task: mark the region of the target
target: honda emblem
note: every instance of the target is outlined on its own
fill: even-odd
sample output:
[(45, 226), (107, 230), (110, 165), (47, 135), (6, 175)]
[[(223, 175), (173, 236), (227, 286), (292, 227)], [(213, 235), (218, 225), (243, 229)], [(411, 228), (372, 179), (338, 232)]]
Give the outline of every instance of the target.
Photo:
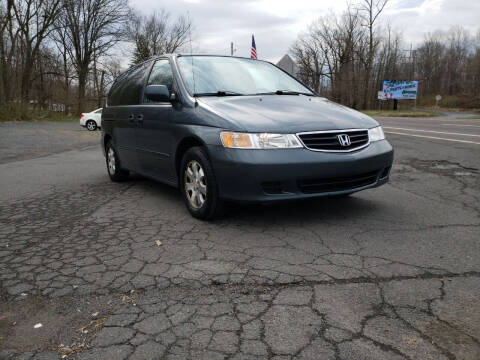
[(351, 141), (349, 135), (345, 134), (339, 134), (341, 135), (337, 135), (338, 140), (341, 146), (345, 147), (351, 145)]

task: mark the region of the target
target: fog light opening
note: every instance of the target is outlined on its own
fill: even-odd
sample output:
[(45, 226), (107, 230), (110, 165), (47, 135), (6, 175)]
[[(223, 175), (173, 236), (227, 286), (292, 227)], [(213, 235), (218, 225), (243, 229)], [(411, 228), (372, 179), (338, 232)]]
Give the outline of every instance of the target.
[(382, 179), (388, 177), (390, 172), (391, 166), (384, 168), (381, 174), (380, 178)]

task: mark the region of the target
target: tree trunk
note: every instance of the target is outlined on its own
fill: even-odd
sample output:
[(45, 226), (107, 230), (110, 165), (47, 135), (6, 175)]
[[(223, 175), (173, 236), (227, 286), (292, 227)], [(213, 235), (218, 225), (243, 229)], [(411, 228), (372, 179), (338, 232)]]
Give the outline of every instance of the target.
[(64, 102), (65, 107), (64, 112), (67, 113), (69, 112), (68, 107), (69, 109), (69, 83), (67, 57), (66, 52), (64, 52), (63, 55), (63, 60), (64, 80), (64, 89), (65, 93)]
[(2, 70), (1, 68), (2, 74), (3, 95), (4, 102), (8, 103), (11, 99), (11, 92), (9, 76), (10, 76), (7, 63), (2, 61)]
[(367, 109), (369, 105), (370, 93), (370, 80), (372, 68), (373, 58), (373, 30), (372, 14), (370, 11), (369, 39), (369, 45), (367, 63), (365, 75), (365, 82), (363, 106), (363, 109)]
[(98, 108), (103, 107), (103, 101), (104, 85), (105, 71), (102, 71), (101, 76), (99, 88), (98, 97)]
[(88, 72), (84, 69), (80, 69), (78, 72), (78, 114), (84, 112), (85, 106), (85, 96), (87, 77)]
[(33, 62), (31, 57), (27, 49), (27, 53), (25, 59), (23, 71), (21, 81), (21, 96), (22, 100), (25, 104), (29, 102), (30, 89), (31, 85), (31, 77), (33, 65)]

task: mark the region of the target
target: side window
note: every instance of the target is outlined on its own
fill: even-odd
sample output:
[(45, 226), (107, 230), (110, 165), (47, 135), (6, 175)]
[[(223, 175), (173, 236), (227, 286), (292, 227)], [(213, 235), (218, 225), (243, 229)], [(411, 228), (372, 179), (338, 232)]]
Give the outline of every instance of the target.
[(122, 93), (121, 98), (121, 105), (139, 105), (140, 101), (142, 95), (145, 82), (146, 75), (151, 62), (145, 62), (132, 71), (129, 75), (121, 90)]
[[(152, 68), (147, 84), (148, 85), (166, 85), (171, 92), (173, 85), (173, 75), (170, 64), (168, 59), (161, 59), (156, 61)], [(147, 103), (151, 101), (144, 97), (143, 103)]]
[(123, 74), (118, 78), (116, 79), (109, 92), (107, 100), (107, 104), (110, 106), (115, 106), (120, 105), (121, 95), (121, 88), (123, 84), (126, 80), (127, 78), (127, 74)]
[(121, 105), (136, 105), (140, 103), (147, 72), (151, 62), (146, 62), (128, 71), (128, 73), (112, 88), (108, 103), (112, 106)]

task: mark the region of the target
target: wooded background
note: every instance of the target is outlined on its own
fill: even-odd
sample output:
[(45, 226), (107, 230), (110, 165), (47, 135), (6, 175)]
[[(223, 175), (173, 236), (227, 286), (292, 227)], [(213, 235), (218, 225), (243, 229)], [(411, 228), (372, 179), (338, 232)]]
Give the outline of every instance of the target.
[(459, 25), (444, 32), (440, 31), (424, 34), (424, 40), (415, 47), (403, 41), (401, 33), (393, 30), (389, 26), (379, 25), (379, 19), (389, 0), (362, 0), (353, 5), (349, 5), (347, 10), (339, 16), (333, 14), (321, 17), (309, 26), (309, 30), (300, 35), (290, 51), (299, 66), (299, 78), (319, 94), (356, 109), (370, 109), (378, 107), (377, 92), (382, 89), (383, 80), (419, 80), (419, 105), (433, 105), (437, 94), (443, 95), (442, 107), (480, 108), (480, 26), (476, 34), (471, 34)]
[[(192, 37), (193, 21), (184, 15), (173, 19), (166, 10), (145, 17), (128, 6), (127, 0), (0, 0), (0, 120), (25, 120), (55, 114), (77, 116), (81, 112), (101, 107), (110, 84), (130, 64), (142, 61), (154, 55), (184, 50)], [(414, 48), (402, 41), (401, 33), (381, 24), (380, 17), (389, 0), (359, 0), (342, 14), (331, 14), (321, 17), (309, 26), (308, 30), (301, 34), (290, 50), (300, 69), (298, 77), (319, 94), (351, 107), (359, 109), (377, 108), (378, 104), (376, 97), (383, 80), (419, 80), (420, 103), (433, 104), (436, 93), (444, 96), (443, 103), (455, 107), (480, 108), (480, 30), (474, 35), (459, 26), (448, 31), (425, 34), (424, 41)]]
[(191, 35), (192, 23), (190, 19), (182, 16), (174, 19), (165, 11), (144, 17), (128, 6), (127, 0), (0, 0), (0, 119), (28, 119), (38, 116), (42, 111), (75, 114), (101, 107), (110, 84), (130, 64), (140, 62), (154, 55), (176, 51), (185, 44)]

